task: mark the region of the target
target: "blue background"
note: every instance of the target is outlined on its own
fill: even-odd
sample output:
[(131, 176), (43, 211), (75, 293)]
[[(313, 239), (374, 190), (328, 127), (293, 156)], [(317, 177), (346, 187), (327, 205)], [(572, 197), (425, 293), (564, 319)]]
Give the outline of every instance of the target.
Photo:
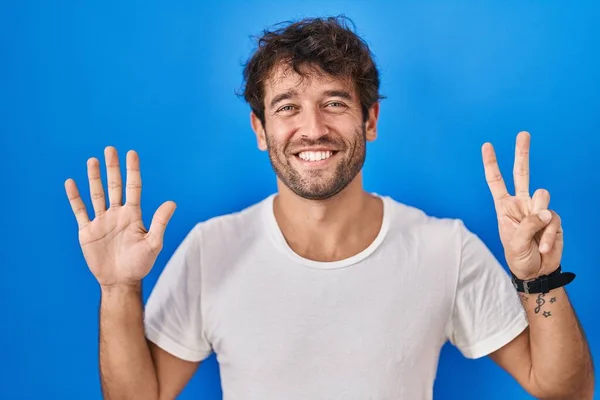
[[(87, 195), (85, 161), (91, 156), (102, 158), (104, 146), (115, 145), (122, 157), (129, 148), (140, 152), (144, 185), (142, 204), (147, 222), (158, 205), (168, 199), (178, 202), (177, 210), (167, 230), (164, 249), (145, 284), (146, 297), (171, 253), (196, 221), (251, 205), (276, 189), (267, 154), (259, 151), (249, 124), (249, 107), (233, 93), (241, 84), (241, 66), (254, 46), (250, 36), (277, 22), (305, 16), (347, 14), (371, 46), (382, 71), (382, 92), (389, 98), (382, 103), (379, 140), (369, 145), (364, 183), (368, 189), (417, 206), (434, 215), (462, 218), (470, 229), (480, 235), (498, 257), (503, 260), (492, 202), (483, 174), (479, 148), (486, 140), (495, 144), (504, 176), (511, 185), (515, 136), (522, 129), (532, 133), (532, 190), (542, 186), (551, 192), (551, 206), (563, 217), (566, 243), (563, 265), (580, 275), (568, 289), (596, 356), (600, 350), (600, 326), (597, 321), (597, 302), (592, 297), (599, 280), (597, 249), (600, 187), (598, 150), (600, 73), (598, 7), (591, 2), (539, 1), (487, 2), (281, 2), (214, 2), (201, 5), (199, 1), (3, 2), (0, 8), (0, 164), (2, 225), (0, 255), (0, 302), (3, 314), (0, 335), (0, 399), (100, 399), (97, 357), (99, 289), (80, 252), (75, 221), (62, 186), (66, 178), (73, 177)], [(468, 361), (449, 345), (443, 349), (435, 389), (435, 399), (525, 399), (530, 397), (504, 372), (488, 359)], [(180, 398), (220, 399), (218, 366), (213, 356), (203, 364)]]

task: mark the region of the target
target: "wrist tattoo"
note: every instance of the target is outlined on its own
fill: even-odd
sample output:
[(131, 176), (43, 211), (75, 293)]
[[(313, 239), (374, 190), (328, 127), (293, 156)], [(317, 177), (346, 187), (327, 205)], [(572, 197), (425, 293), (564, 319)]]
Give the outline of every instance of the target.
[[(556, 297), (551, 297), (550, 300), (546, 301), (544, 293), (540, 293), (537, 297), (535, 301), (536, 302), (536, 306), (534, 309), (534, 313), (539, 315), (540, 311), (544, 317), (547, 318), (552, 316), (551, 311), (545, 310), (543, 310), (543, 306), (547, 303), (554, 303), (558, 300), (557, 299)], [(528, 298), (524, 296), (521, 297), (527, 302)]]
[(534, 310), (535, 314), (537, 314), (540, 312), (541, 308), (545, 303), (546, 302), (544, 298), (545, 296), (545, 294), (544, 293), (540, 293), (537, 298), (536, 301), (537, 306), (536, 307)]

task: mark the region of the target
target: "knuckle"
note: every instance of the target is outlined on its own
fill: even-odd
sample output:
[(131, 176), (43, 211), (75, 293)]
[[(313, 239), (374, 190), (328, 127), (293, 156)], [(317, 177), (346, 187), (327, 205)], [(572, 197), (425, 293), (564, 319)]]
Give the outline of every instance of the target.
[(515, 167), (513, 173), (514, 171), (514, 175), (522, 177), (527, 176), (529, 175), (529, 171), (526, 168), (522, 167)]
[(541, 226), (545, 224), (543, 220), (537, 215), (531, 215), (524, 220), (526, 227), (530, 230), (536, 230)]
[(119, 189), (121, 188), (121, 184), (119, 182), (112, 180), (108, 182), (108, 187), (111, 189)]
[(525, 148), (521, 148), (517, 149), (517, 155), (521, 157), (525, 157), (529, 156), (529, 150)]
[(556, 231), (554, 230), (547, 230), (542, 236), (542, 242), (553, 242), (556, 235)]
[(494, 173), (489, 175), (488, 180), (491, 183), (499, 183), (503, 181), (502, 175), (497, 173)]

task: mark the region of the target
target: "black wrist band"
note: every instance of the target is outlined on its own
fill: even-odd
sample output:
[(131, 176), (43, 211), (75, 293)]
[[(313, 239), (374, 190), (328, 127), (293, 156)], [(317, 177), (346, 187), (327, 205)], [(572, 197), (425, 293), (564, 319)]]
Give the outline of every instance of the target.
[(571, 272), (563, 272), (560, 265), (555, 271), (548, 275), (544, 275), (531, 280), (520, 280), (511, 272), (512, 278), (512, 282), (516, 290), (521, 293), (531, 294), (538, 293), (548, 293), (550, 290), (564, 286), (573, 281), (576, 275)]

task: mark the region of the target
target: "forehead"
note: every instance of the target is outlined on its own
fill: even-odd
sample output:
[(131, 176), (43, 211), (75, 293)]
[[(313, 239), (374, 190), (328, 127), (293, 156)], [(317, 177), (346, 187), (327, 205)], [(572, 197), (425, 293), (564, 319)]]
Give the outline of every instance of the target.
[(293, 91), (300, 94), (318, 93), (333, 89), (344, 90), (355, 96), (354, 86), (350, 80), (332, 76), (315, 67), (311, 67), (305, 66), (301, 67), (302, 75), (295, 72), (291, 66), (280, 64), (272, 70), (265, 82), (265, 102), (279, 93), (284, 92)]

